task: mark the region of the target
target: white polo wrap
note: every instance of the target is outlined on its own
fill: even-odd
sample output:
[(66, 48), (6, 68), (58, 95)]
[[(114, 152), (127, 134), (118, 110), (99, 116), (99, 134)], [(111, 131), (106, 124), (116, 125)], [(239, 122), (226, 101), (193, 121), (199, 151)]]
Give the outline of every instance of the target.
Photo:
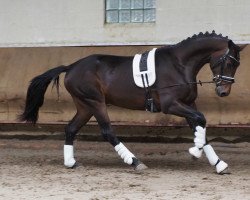
[(199, 148), (195, 146), (190, 148), (189, 149), (189, 153), (193, 156), (197, 158), (200, 158), (202, 155), (203, 149), (199, 149)]
[(217, 173), (220, 173), (228, 167), (228, 164), (221, 160), (219, 160), (219, 158), (216, 154), (214, 150), (210, 144), (208, 144), (203, 147), (205, 154), (208, 159), (210, 164), (214, 166), (216, 165), (216, 169)]
[(196, 147), (201, 148), (206, 144), (206, 128), (202, 128), (201, 126), (197, 126), (196, 128), (196, 132), (194, 133), (195, 135), (194, 142)]
[(216, 154), (214, 150), (210, 144), (206, 145), (203, 147), (205, 154), (208, 159), (210, 164), (214, 166), (217, 162), (219, 158)]
[(74, 158), (74, 152), (73, 145), (64, 145), (64, 164), (65, 166), (70, 168), (74, 166), (76, 162)]
[(118, 154), (124, 161), (126, 163), (130, 165), (133, 163), (133, 159), (131, 158), (135, 157), (124, 145), (120, 142), (119, 144), (115, 146), (115, 150)]
[(206, 128), (202, 128), (201, 126), (197, 126), (196, 129), (195, 134), (194, 132), (195, 137), (194, 140), (195, 146), (190, 148), (189, 149), (189, 153), (193, 156), (197, 158), (200, 158), (202, 155), (203, 150), (202, 148), (206, 143)]
[(223, 171), (227, 168), (228, 168), (228, 164), (221, 160), (220, 161), (216, 166), (216, 169), (217, 173), (221, 173)]

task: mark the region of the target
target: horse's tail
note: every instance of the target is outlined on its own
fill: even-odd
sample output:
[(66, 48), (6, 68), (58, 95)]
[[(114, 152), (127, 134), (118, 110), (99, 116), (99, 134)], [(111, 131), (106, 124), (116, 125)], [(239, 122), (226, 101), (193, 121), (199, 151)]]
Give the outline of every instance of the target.
[(42, 74), (32, 79), (28, 88), (27, 93), (25, 107), (24, 112), (19, 116), (19, 120), (22, 121), (30, 122), (35, 124), (38, 118), (38, 114), (39, 108), (43, 105), (44, 99), (44, 95), (46, 91), (49, 84), (53, 81), (53, 85), (55, 85), (57, 89), (57, 93), (58, 92), (59, 86), (59, 75), (64, 72), (67, 72), (71, 67), (64, 66), (60, 66), (49, 70)]

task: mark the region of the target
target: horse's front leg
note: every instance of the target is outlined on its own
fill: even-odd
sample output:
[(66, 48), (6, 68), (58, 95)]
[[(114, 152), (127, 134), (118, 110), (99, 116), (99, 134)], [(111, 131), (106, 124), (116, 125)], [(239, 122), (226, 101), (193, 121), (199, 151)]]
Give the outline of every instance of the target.
[[(195, 158), (200, 158), (202, 155), (204, 143), (206, 143), (206, 129), (201, 127), (200, 128), (198, 123), (197, 125), (197, 122), (188, 117), (186, 117), (186, 120), (189, 126), (194, 132), (195, 134), (195, 138), (194, 143), (195, 141), (195, 146), (190, 148), (189, 149), (189, 153)], [(191, 108), (197, 111), (195, 103), (193, 103), (189, 105)], [(204, 118), (204, 121), (206, 124), (204, 116), (201, 118)], [(203, 142), (200, 143), (198, 142), (199, 140)], [(199, 132), (204, 132), (201, 134), (199, 134)]]
[(206, 139), (206, 120), (203, 114), (192, 107), (177, 101), (175, 101), (168, 109), (167, 113), (171, 114), (186, 118), (193, 129), (195, 133), (194, 132), (195, 136), (194, 140), (195, 146), (189, 149), (190, 154), (198, 158), (201, 157), (202, 151), (203, 150), (211, 165), (215, 166), (216, 168), (217, 173), (223, 173), (228, 167), (227, 163), (219, 159), (219, 158), (210, 144), (209, 145)]

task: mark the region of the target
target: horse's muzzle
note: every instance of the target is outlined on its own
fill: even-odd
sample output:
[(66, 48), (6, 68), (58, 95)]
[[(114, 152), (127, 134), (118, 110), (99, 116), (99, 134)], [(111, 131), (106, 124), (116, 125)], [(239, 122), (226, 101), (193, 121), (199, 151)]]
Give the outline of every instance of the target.
[(227, 85), (217, 86), (215, 89), (216, 92), (219, 97), (225, 97), (229, 95), (231, 90), (231, 84), (229, 84)]

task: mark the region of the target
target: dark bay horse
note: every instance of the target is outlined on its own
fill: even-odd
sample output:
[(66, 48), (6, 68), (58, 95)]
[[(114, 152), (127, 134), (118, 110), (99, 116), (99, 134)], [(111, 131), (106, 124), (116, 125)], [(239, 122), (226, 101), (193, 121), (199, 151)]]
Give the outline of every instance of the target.
[[(145, 90), (136, 86), (133, 81), (132, 68), (133, 57), (129, 57), (109, 55), (91, 55), (76, 62), (68, 66), (60, 66), (49, 70), (33, 79), (28, 87), (25, 109), (21, 117), (22, 121), (37, 123), (39, 108), (43, 105), (44, 95), (49, 84), (53, 81), (58, 87), (59, 75), (64, 72), (66, 73), (64, 82), (67, 90), (71, 95), (77, 109), (76, 114), (65, 128), (64, 163), (66, 167), (74, 167), (76, 163), (74, 157), (73, 142), (77, 133), (81, 127), (87, 123), (92, 116), (95, 117), (100, 127), (104, 139), (111, 143), (124, 162), (139, 170), (147, 167), (125, 147), (114, 134), (107, 111), (107, 104), (110, 104), (130, 109), (139, 110), (145, 110)], [(197, 85), (196, 77), (201, 68), (208, 62), (214, 76), (213, 79), (217, 95), (221, 97), (228, 96), (230, 92), (236, 70), (240, 63), (240, 58), (239, 53), (246, 46), (238, 46), (226, 37), (218, 35), (214, 32), (208, 33), (195, 35), (175, 45), (165, 46), (159, 48), (155, 51), (156, 81), (151, 87), (151, 93), (154, 104), (157, 111), (186, 118), (187, 122), (194, 132), (195, 136), (194, 141), (195, 146), (189, 149), (190, 154), (198, 158), (201, 157), (203, 150), (211, 165), (216, 166), (217, 173), (222, 173), (229, 166), (217, 156), (212, 147), (206, 140), (206, 120), (203, 114), (196, 109), (195, 102), (197, 95)]]

